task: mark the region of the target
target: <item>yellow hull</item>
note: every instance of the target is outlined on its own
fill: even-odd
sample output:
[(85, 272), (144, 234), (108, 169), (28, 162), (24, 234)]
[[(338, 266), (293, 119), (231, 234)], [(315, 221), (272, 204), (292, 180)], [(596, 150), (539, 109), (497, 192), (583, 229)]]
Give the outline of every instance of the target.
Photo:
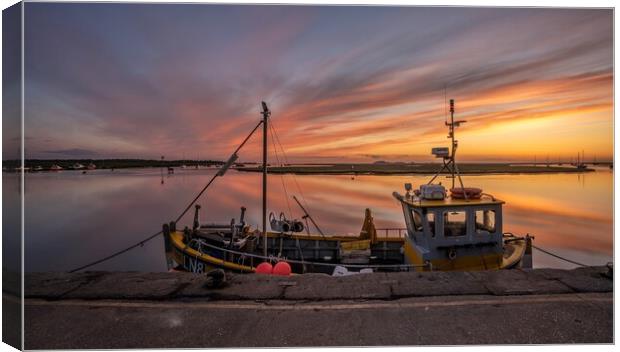
[[(469, 271), (490, 270), (509, 269), (517, 266), (523, 257), (526, 246), (525, 240), (515, 241), (504, 246), (512, 246), (510, 253), (478, 255), (472, 256), (465, 256), (457, 257), (452, 260), (446, 259), (430, 260), (431, 265), (424, 267), (416, 267), (415, 269), (421, 271)], [(413, 249), (409, 243), (405, 243), (404, 248), (405, 255), (409, 263), (420, 265), (424, 264), (422, 257)]]
[(245, 265), (239, 264), (214, 257), (205, 253), (201, 253), (194, 249), (187, 246), (183, 243), (183, 233), (178, 231), (170, 233), (170, 239), (172, 246), (172, 252), (167, 255), (171, 255), (175, 262), (182, 266), (185, 270), (198, 273), (202, 273), (216, 268), (220, 268), (237, 272), (254, 272), (255, 268), (250, 265)]

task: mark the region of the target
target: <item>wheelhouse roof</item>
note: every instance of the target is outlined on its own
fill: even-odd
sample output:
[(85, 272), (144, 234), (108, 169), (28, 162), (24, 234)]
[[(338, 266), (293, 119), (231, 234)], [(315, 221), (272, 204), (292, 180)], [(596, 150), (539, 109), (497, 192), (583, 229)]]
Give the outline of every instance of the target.
[(505, 203), (504, 201), (488, 196), (484, 196), (479, 199), (457, 199), (449, 197), (442, 200), (435, 200), (421, 199), (417, 197), (407, 198), (394, 191), (393, 195), (395, 198), (403, 203), (416, 208), (429, 208), (452, 207), (472, 207), (486, 205), (501, 205)]

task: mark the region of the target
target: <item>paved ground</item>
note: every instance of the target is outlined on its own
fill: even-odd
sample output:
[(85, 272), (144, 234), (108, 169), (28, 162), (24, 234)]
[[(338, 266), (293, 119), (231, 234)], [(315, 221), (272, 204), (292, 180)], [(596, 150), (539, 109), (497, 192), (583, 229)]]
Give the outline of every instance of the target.
[(188, 274), (160, 273), (147, 274), (131, 273), (42, 273), (26, 275), (25, 344), (26, 349), (81, 348), (263, 347), (480, 344), (577, 343), (613, 343), (613, 283), (605, 267), (571, 270), (541, 270), (465, 273), (410, 273), (370, 274), (336, 278), (320, 275), (288, 277), (273, 277), (254, 275), (235, 275), (227, 278), (226, 286), (214, 289), (205, 287), (205, 277)]

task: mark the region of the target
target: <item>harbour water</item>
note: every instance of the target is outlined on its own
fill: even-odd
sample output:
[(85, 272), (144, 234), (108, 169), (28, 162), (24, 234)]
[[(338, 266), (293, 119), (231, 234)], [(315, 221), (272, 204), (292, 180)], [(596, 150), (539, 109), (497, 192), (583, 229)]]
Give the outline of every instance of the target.
[[(135, 243), (160, 229), (163, 223), (173, 220), (206, 183), (216, 170), (176, 169), (172, 175), (158, 169), (93, 170), (83, 174), (79, 171), (28, 173), (25, 177), (25, 271), (65, 271), (95, 260)], [(529, 233), (535, 236), (535, 245), (588, 265), (603, 265), (613, 259), (613, 172), (602, 168), (595, 172), (578, 174), (490, 175), (464, 176), (465, 185), (480, 187), (506, 202), (504, 213), (504, 231), (522, 235)], [(300, 218), (303, 213), (291, 197), (297, 196), (326, 234), (358, 234), (361, 227), (365, 208), (372, 209), (377, 228), (404, 228), (402, 209), (391, 194), (394, 190), (404, 193), (403, 183), (409, 182), (415, 186), (428, 181), (428, 176), (376, 176), (270, 175), (269, 180), (268, 212)], [(229, 222), (234, 217), (238, 220), (241, 206), (247, 207), (246, 221), (260, 228), (261, 174), (231, 171), (223, 178), (218, 178), (200, 200), (202, 222)], [(157, 238), (141, 247), (94, 267), (89, 270), (144, 271), (166, 271), (162, 238)], [(17, 202), (20, 186), (18, 174), (3, 172), (3, 196), (5, 202)], [(572, 268), (576, 267), (535, 250), (534, 267)], [(181, 220), (181, 226), (192, 224), (193, 209)], [(450, 181), (442, 178), (444, 185)]]

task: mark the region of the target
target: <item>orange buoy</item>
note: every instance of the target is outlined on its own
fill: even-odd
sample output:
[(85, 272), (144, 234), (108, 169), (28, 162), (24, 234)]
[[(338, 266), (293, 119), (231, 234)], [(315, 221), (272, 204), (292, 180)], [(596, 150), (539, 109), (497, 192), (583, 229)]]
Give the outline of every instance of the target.
[(257, 266), (255, 272), (258, 274), (263, 274), (268, 275), (272, 274), (273, 270), (273, 266), (268, 262), (263, 262)]
[(466, 195), (468, 199), (478, 199), (481, 197), (482, 193), (482, 189), (478, 188), (466, 187), (465, 188), (455, 187), (450, 190), (451, 194), (452, 197), (456, 199), (464, 199)]
[(287, 276), (291, 274), (292, 270), (290, 264), (284, 261), (279, 261), (273, 268), (273, 273), (274, 275), (278, 275)]

